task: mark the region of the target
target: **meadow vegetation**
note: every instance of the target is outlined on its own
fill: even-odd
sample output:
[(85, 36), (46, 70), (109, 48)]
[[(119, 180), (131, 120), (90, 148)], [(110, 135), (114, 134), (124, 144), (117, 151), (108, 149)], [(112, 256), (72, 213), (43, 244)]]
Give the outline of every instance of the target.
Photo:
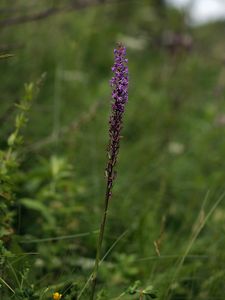
[[(0, 114), (1, 126), (0, 153), (0, 299), (37, 300), (52, 299), (53, 292), (62, 294), (61, 300), (89, 299), (90, 292), (89, 281), (95, 261), (96, 243), (102, 211), (106, 181), (104, 173), (106, 165), (111, 93), (109, 82), (112, 76), (113, 52), (116, 42), (121, 41), (126, 45), (129, 62), (129, 100), (126, 108), (115, 184), (108, 214), (107, 226), (103, 243), (103, 256), (99, 270), (96, 300), (130, 299), (195, 300), (224, 299), (225, 259), (225, 159), (225, 57), (224, 22), (197, 27), (187, 25), (184, 14), (168, 7), (155, 6), (152, 1), (139, 0), (91, 6), (70, 12), (61, 12), (41, 20), (1, 27), (0, 62), (1, 91)], [(27, 11), (47, 9), (43, 1), (34, 1), (40, 8), (31, 6)], [(29, 1), (17, 1), (24, 13)], [(3, 19), (10, 19), (10, 11), (1, 12)], [(9, 6), (7, 1), (2, 1), (2, 8)]]

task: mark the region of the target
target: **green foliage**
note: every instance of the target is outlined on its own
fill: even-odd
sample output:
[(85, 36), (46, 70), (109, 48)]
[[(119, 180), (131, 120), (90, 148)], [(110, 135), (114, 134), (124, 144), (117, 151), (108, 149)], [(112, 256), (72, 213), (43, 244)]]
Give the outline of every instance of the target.
[(14, 130), (10, 135), (8, 139), (8, 149), (1, 151), (0, 162), (0, 195), (2, 200), (1, 203), (1, 233), (0, 238), (6, 238), (12, 233), (12, 229), (11, 225), (12, 221), (13, 213), (10, 209), (15, 199), (15, 195), (16, 183), (18, 176), (18, 170), (19, 162), (18, 153), (19, 147), (22, 143), (22, 139), (21, 130), (25, 125), (27, 121), (27, 112), (29, 111), (33, 97), (33, 91), (34, 87), (32, 83), (28, 85), (25, 85), (25, 94), (19, 104), (17, 104), (18, 112), (15, 119), (15, 126)]
[(127, 293), (130, 295), (137, 297), (137, 294), (139, 299), (144, 299), (148, 300), (149, 299), (153, 299), (157, 298), (156, 293), (152, 285), (150, 285), (143, 289), (140, 289), (140, 281), (136, 281), (133, 286), (129, 287)]
[[(225, 214), (224, 199), (225, 162), (224, 89), (225, 85), (224, 68), (224, 24), (212, 24), (201, 27), (189, 27), (185, 22), (183, 14), (170, 8), (155, 8), (152, 1), (139, 0), (107, 5), (101, 5), (71, 13), (60, 13), (37, 22), (31, 22), (5, 28), (2, 32), (2, 41), (9, 46), (13, 57), (0, 60), (1, 76), (1, 97), (0, 110), (1, 128), (0, 149), (0, 299), (50, 300), (54, 291), (62, 294), (62, 300), (89, 299), (88, 279), (93, 269), (96, 239), (105, 187), (104, 172), (106, 160), (106, 146), (108, 139), (108, 125), (110, 89), (108, 85), (113, 57), (112, 49), (119, 39), (126, 44), (129, 60), (130, 80), (129, 101), (124, 122), (123, 135), (118, 163), (118, 175), (114, 186), (103, 253), (105, 257), (100, 266), (100, 274), (97, 284), (97, 299), (114, 300), (147, 299), (173, 300), (180, 299), (189, 300), (224, 299), (225, 260), (224, 247)], [(16, 2), (14, 9), (27, 14), (51, 7), (52, 3), (36, 2), (26, 8), (27, 0)], [(26, 85), (21, 99), (12, 111), (23, 84), (28, 80), (35, 83)], [(42, 72), (46, 73), (45, 83), (38, 94), (40, 81), (34, 82)], [(53, 5), (69, 4), (54, 1)]]

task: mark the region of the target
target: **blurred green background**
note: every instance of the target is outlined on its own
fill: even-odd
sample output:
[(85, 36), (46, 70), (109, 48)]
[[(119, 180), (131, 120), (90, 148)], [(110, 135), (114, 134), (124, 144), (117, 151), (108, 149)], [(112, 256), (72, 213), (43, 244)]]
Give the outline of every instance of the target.
[(196, 27), (187, 23), (185, 13), (156, 0), (122, 1), (35, 1), (19, 0), (15, 2), (1, 0), (0, 41), (1, 95), (0, 109), (1, 131), (0, 144), (3, 154), (7, 147), (7, 139), (14, 129), (14, 120), (18, 110), (15, 106), (24, 95), (24, 83), (36, 82), (44, 75), (44, 79), (28, 114), (29, 122), (22, 132), (24, 141), (20, 148), (17, 158), (20, 164), (13, 174), (13, 200), (8, 206), (7, 217), (1, 233), (2, 244), (0, 277), (1, 281), (0, 299), (50, 299), (53, 291), (60, 291), (63, 295), (62, 299), (88, 299), (89, 288), (82, 290), (92, 271), (94, 260), (97, 235), (103, 204), (105, 185), (104, 171), (107, 159), (106, 150), (108, 139), (108, 122), (110, 111), (110, 91), (109, 83), (113, 61), (113, 49), (119, 40), (125, 44), (129, 61), (129, 101), (127, 105), (115, 184), (109, 212), (103, 254), (108, 254), (101, 265), (98, 283), (98, 299), (152, 299), (142, 297), (138, 290), (133, 296), (126, 290), (136, 282), (140, 280), (140, 290), (152, 285), (158, 299), (168, 300), (189, 299), (207, 300), (224, 299), (225, 259), (225, 206), (224, 201), (225, 157), (225, 27), (222, 21)]

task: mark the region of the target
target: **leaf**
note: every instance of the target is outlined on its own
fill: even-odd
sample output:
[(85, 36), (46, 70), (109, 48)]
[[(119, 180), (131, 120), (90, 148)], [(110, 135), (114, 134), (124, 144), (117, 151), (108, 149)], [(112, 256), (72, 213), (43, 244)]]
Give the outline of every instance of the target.
[(15, 143), (16, 137), (16, 133), (15, 132), (11, 134), (8, 139), (8, 144), (9, 146), (13, 146)]
[(26, 207), (26, 208), (37, 211), (47, 220), (49, 224), (54, 225), (55, 223), (55, 221), (48, 208), (48, 207), (41, 203), (36, 200), (32, 199), (24, 198), (20, 200), (20, 203)]
[(154, 287), (151, 285), (150, 285), (146, 287), (143, 292), (144, 295), (148, 296), (153, 299), (157, 298), (156, 293), (154, 291)]

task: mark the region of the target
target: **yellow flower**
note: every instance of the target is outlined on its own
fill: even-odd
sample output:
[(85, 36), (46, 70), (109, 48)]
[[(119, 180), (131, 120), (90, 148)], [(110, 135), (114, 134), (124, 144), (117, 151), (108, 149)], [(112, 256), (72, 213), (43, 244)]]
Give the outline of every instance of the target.
[(54, 300), (60, 300), (62, 296), (63, 295), (57, 292), (55, 292), (55, 294), (54, 292), (52, 296)]

